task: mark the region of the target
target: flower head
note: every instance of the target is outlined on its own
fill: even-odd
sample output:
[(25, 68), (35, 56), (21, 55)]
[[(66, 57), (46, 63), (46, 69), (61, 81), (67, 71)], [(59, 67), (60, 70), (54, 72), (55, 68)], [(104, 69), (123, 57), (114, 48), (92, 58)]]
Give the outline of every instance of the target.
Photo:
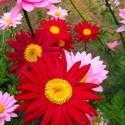
[(66, 68), (67, 66), (65, 58), (62, 55), (61, 58), (44, 58), (44, 60), (36, 64), (31, 66), (32, 72), (28, 72), (24, 71), (23, 76), (25, 77), (20, 77), (20, 80), (21, 84), (16, 88), (22, 92), (18, 94), (17, 94), (16, 98), (22, 102), (23, 102), (19, 108), (18, 110), (24, 111), (26, 117), (24, 118), (24, 122), (30, 122), (38, 118), (42, 117), (41, 123), (39, 124), (44, 125), (63, 125), (67, 123), (67, 125), (69, 125), (73, 123), (85, 125), (90, 123), (90, 122), (87, 115), (95, 116), (96, 112), (94, 108), (90, 105), (88, 100), (100, 100), (100, 97), (96, 95), (94, 91), (92, 89), (97, 86), (96, 85), (91, 83), (92, 84), (82, 84), (81, 85), (80, 80), (86, 74), (90, 66), (91, 65), (82, 66), (80, 69), (80, 62), (75, 63), (68, 72)]
[(31, 34), (27, 32), (23, 32), (23, 30), (19, 35), (19, 32), (16, 36), (16, 40), (9, 40), (8, 43), (9, 46), (15, 50), (13, 51), (7, 51), (6, 53), (9, 57), (9, 62), (13, 62), (17, 63), (10, 69), (10, 73), (11, 72), (17, 69), (20, 70), (20, 68), (26, 64), (27, 65), (29, 65), (29, 63), (37, 63), (42, 57), (47, 55), (51, 55), (51, 53), (56, 53), (54, 52), (60, 49), (57, 47), (53, 47), (50, 45), (54, 43), (50, 42), (49, 43), (44, 35), (45, 34), (42, 34), (41, 30), (36, 30), (34, 39)]
[(63, 20), (59, 19), (54, 19), (56, 18), (52, 19), (51, 19), (47, 21), (43, 20), (45, 21), (41, 21), (41, 24), (42, 30), (49, 41), (54, 41), (57, 43), (55, 44), (62, 48), (69, 49), (70, 49), (71, 45), (73, 44), (72, 40), (72, 36), (70, 32), (70, 28), (68, 24)]
[(98, 35), (100, 34), (99, 29), (100, 28), (96, 26), (98, 25), (93, 25), (88, 22), (82, 22), (78, 24), (77, 24), (74, 29), (77, 33), (76, 37), (81, 41), (86, 42), (88, 42), (90, 40), (96, 40)]
[[(91, 64), (90, 68), (87, 73), (83, 78), (82, 76), (81, 82), (90, 83), (94, 83), (100, 85), (107, 77), (108, 72), (106, 69), (105, 71), (106, 65), (104, 65), (102, 59), (101, 61), (99, 56), (94, 58), (91, 57), (93, 56), (89, 53), (88, 55), (86, 52), (79, 53), (81, 52), (77, 52), (75, 56), (71, 51), (71, 53), (66, 51), (65, 52), (67, 63), (67, 70), (69, 71), (73, 64), (77, 62), (77, 61), (81, 61), (81, 66), (84, 66), (88, 64)], [(95, 91), (101, 91), (104, 89), (100, 86), (98, 88), (94, 88)]]
[(42, 8), (54, 8), (54, 5), (53, 4), (61, 2), (61, 0), (19, 0), (16, 2), (20, 2), (21, 5), (23, 9), (29, 12), (33, 10), (35, 7)]
[(14, 11), (10, 11), (12, 12), (4, 13), (4, 14), (0, 20), (0, 29), (4, 30), (4, 29), (12, 27), (16, 27), (17, 24), (21, 24), (21, 21), (22, 17), (21, 13), (17, 14), (14, 14)]
[(2, 93), (0, 90), (0, 125), (4, 125), (5, 121), (8, 121), (6, 122), (11, 121), (11, 118), (16, 117), (18, 116), (14, 113), (14, 111), (18, 106), (18, 104), (14, 104), (17, 102), (14, 97), (15, 96), (11, 96), (9, 93), (5, 92), (7, 93)]
[(50, 9), (50, 10), (47, 14), (57, 19), (60, 18), (61, 19), (65, 19), (66, 16), (68, 16), (68, 11), (64, 9), (60, 8), (62, 7), (56, 7), (58, 8)]
[(113, 41), (111, 42), (106, 43), (107, 47), (112, 50), (114, 51), (115, 49), (116, 48), (121, 44), (117, 41)]

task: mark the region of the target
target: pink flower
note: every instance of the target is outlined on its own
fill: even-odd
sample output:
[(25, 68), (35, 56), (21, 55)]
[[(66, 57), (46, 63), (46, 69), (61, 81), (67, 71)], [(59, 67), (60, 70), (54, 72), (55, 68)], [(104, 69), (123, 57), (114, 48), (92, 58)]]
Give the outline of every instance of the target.
[(68, 11), (64, 9), (60, 8), (62, 7), (56, 7), (58, 8), (50, 9), (50, 10), (47, 14), (57, 19), (60, 18), (61, 19), (65, 19), (66, 16), (68, 16)]
[(114, 0), (113, 2), (116, 7), (120, 5), (120, 0)]
[(12, 97), (9, 93), (5, 92), (7, 93), (2, 93), (0, 90), (0, 125), (4, 125), (5, 121), (11, 121), (11, 118), (16, 117), (18, 116), (14, 113), (14, 111), (18, 106), (18, 104), (14, 104), (17, 102), (14, 97), (13, 95)]
[(10, 27), (16, 27), (17, 24), (21, 24), (21, 20), (23, 16), (22, 16), (20, 12), (19, 14), (20, 9), (18, 5), (18, 3), (10, 12), (4, 13), (4, 14), (0, 20), (0, 29), (3, 30)]
[(117, 30), (117, 32), (124, 32), (125, 30), (125, 8), (123, 9), (118, 10), (120, 11), (119, 16), (123, 19), (119, 22), (122, 24), (121, 27), (120, 26)]
[[(79, 52), (75, 53), (77, 54), (75, 55), (71, 52), (72, 53), (65, 51), (66, 58), (67, 62), (67, 70), (69, 70), (72, 66), (75, 63), (79, 61), (81, 61), (81, 66), (88, 65), (86, 64), (91, 64), (90, 68), (88, 72), (85, 77), (81, 80), (81, 82), (92, 83), (98, 84), (99, 86), (107, 77), (108, 72), (106, 69), (105, 71), (106, 65), (103, 65), (103, 61), (99, 59), (101, 58), (99, 56), (94, 58), (93, 59), (91, 53), (87, 54), (85, 51), (81, 53)], [(103, 91), (103, 88), (100, 86), (97, 88), (93, 90), (98, 91), (100, 92)]]
[(112, 50), (114, 51), (116, 47), (117, 47), (121, 44), (117, 41), (114, 41), (106, 43), (107, 47)]
[(11, 0), (0, 0), (0, 4), (6, 4)]
[(46, 8), (54, 8), (54, 5), (53, 4), (61, 2), (61, 0), (19, 0), (16, 2), (20, 2), (23, 9), (29, 12), (33, 10), (35, 8), (33, 7)]
[(118, 10), (120, 11), (119, 16), (124, 19), (125, 19), (125, 8), (123, 9)]

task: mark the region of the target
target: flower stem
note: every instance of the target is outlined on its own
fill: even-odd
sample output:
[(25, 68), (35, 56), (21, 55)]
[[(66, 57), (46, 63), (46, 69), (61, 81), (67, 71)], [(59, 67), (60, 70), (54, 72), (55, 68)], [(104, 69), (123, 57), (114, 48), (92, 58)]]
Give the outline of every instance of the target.
[[(119, 26), (119, 23), (116, 16), (109, 3), (109, 0), (105, 0), (107, 8), (108, 8), (110, 13), (111, 13), (115, 23), (117, 23), (115, 24)], [(122, 43), (125, 49), (125, 41), (121, 32), (119, 34), (120, 38), (121, 36)]]
[(85, 41), (84, 48), (86, 52), (87, 50), (87, 43)]
[(82, 19), (85, 21), (86, 21), (84, 17), (77, 8), (75, 4), (74, 4), (72, 0), (69, 0), (74, 8)]
[(29, 17), (26, 11), (24, 10), (23, 10), (26, 21), (28, 25), (30, 31), (33, 37), (34, 37), (34, 32), (31, 24), (30, 21)]

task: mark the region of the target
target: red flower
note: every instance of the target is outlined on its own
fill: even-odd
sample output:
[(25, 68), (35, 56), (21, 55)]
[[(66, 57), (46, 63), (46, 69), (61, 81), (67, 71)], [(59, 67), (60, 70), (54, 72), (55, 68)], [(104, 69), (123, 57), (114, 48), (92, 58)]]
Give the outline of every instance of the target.
[(24, 111), (25, 116), (24, 121), (25, 123), (33, 121), (38, 118), (42, 117), (42, 119), (40, 125), (72, 125), (75, 123), (79, 125), (90, 125), (90, 120), (89, 122), (88, 116), (95, 116), (96, 112), (96, 110), (89, 104), (89, 100), (100, 100), (100, 97), (96, 95), (94, 91), (92, 89), (98, 86), (96, 85), (91, 83), (81, 84), (80, 81), (86, 74), (90, 66), (91, 65), (85, 65), (87, 66), (80, 67), (80, 62), (75, 63), (69, 71), (67, 73), (66, 63), (65, 58), (61, 57), (63, 58), (44, 58), (44, 60), (39, 62), (35, 65), (31, 65), (32, 72), (28, 72), (24, 71), (24, 75), (21, 79), (20, 77), (20, 82), (21, 84), (16, 88), (21, 91), (21, 93), (16, 95), (16, 99), (17, 99), (23, 103), (19, 106), (19, 110)]
[(25, 64), (29, 65), (29, 63), (34, 63), (38, 62), (41, 57), (48, 55), (60, 49), (57, 47), (52, 47), (52, 45), (53, 43), (49, 41), (49, 42), (47, 41), (45, 36), (42, 34), (41, 30), (37, 30), (35, 33), (35, 37), (33, 38), (31, 34), (27, 32), (23, 32), (23, 31), (16, 35), (16, 40), (10, 40), (9, 39), (8, 44), (12, 49), (11, 51), (7, 51), (6, 53), (9, 57), (9, 62), (13, 62), (16, 64), (12, 66), (9, 72), (12, 72), (16, 70), (20, 71), (23, 65), (24, 66)]
[(98, 25), (93, 25), (88, 22), (82, 22), (78, 24), (77, 24), (74, 29), (77, 33), (76, 37), (81, 41), (86, 42), (88, 42), (90, 40), (97, 40), (97, 36), (101, 33), (99, 31), (99, 27), (96, 26)]
[(73, 44), (72, 40), (72, 36), (70, 32), (70, 26), (64, 21), (66, 20), (56, 19), (49, 19), (48, 21), (44, 20), (45, 21), (41, 21), (41, 24), (42, 30), (47, 38), (48, 38), (48, 40), (52, 41), (56, 41), (57, 44), (55, 44), (62, 48), (70, 50), (68, 49), (70, 49), (72, 44)]

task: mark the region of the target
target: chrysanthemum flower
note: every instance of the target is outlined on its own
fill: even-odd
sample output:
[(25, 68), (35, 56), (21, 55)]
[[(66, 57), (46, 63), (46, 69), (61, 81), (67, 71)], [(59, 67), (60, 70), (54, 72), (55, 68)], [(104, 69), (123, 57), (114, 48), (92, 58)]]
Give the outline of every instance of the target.
[(0, 20), (0, 29), (4, 30), (4, 29), (12, 27), (16, 27), (17, 24), (21, 24), (21, 21), (22, 17), (21, 13), (17, 14), (13, 13), (13, 11), (10, 12), (6, 13), (4, 13), (4, 14)]
[(55, 50), (56, 51), (60, 49), (57, 47), (52, 47), (51, 44), (53, 44), (50, 40), (49, 43), (46, 39), (46, 35), (45, 37), (44, 34), (42, 34), (41, 30), (37, 30), (35, 34), (34, 39), (31, 34), (27, 32), (23, 32), (23, 31), (19, 34), (16, 35), (16, 40), (9, 40), (8, 43), (9, 46), (15, 50), (13, 51), (14, 50), (10, 51), (7, 51), (6, 53), (9, 57), (9, 62), (13, 62), (17, 63), (10, 69), (10, 72), (12, 72), (16, 70), (16, 69), (20, 70), (21, 67), (26, 64), (27, 66), (30, 63), (37, 63), (41, 57), (42, 58), (43, 56), (50, 55), (52, 52), (52, 54), (56, 54)]
[[(81, 61), (81, 66), (84, 66), (88, 64), (91, 64), (90, 68), (86, 75), (83, 78), (82, 76), (81, 82), (92, 83), (94, 83), (100, 85), (107, 77), (108, 72), (106, 69), (105, 71), (106, 65), (103, 65), (103, 61), (99, 59), (101, 58), (99, 56), (94, 58), (91, 57), (93, 56), (89, 53), (88, 55), (85, 51), (81, 53), (79, 52), (75, 53), (77, 54), (75, 55), (71, 52), (72, 53), (65, 51), (65, 53), (67, 61), (67, 70), (71, 70), (70, 69), (74, 63), (78, 62), (76, 61)], [(104, 89), (100, 86), (98, 88), (94, 88), (95, 91), (98, 91), (100, 92)]]
[(100, 28), (96, 25), (92, 25), (91, 23), (87, 22), (82, 22), (78, 24), (77, 24), (74, 29), (77, 33), (76, 37), (81, 41), (86, 42), (88, 42), (90, 40), (97, 40), (97, 36), (100, 34), (99, 29)]
[(68, 11), (64, 9), (61, 8), (61, 7), (57, 7), (53, 9), (50, 9), (50, 10), (47, 14), (57, 19), (60, 18), (61, 19), (65, 19), (66, 16), (68, 16)]
[(18, 106), (19, 105), (15, 103), (17, 102), (14, 97), (15, 96), (11, 96), (11, 95), (7, 93), (2, 93), (0, 90), (0, 125), (4, 125), (5, 121), (8, 121), (6, 122), (11, 121), (11, 118), (16, 117), (18, 116), (14, 113), (14, 111)]
[(54, 5), (53, 4), (61, 2), (61, 0), (19, 0), (16, 2), (20, 2), (23, 9), (30, 12), (31, 11), (36, 7), (41, 8), (54, 8)]
[(24, 122), (30, 122), (38, 118), (42, 117), (42, 119), (40, 125), (72, 125), (76, 123), (77, 124), (81, 125), (86, 125), (86, 124), (90, 125), (90, 122), (87, 115), (94, 116), (96, 113), (95, 109), (89, 104), (89, 100), (100, 100), (100, 97), (96, 95), (94, 91), (92, 89), (97, 86), (96, 85), (91, 83), (87, 84), (81, 84), (80, 81), (86, 74), (89, 69), (90, 65), (82, 66), (80, 69), (80, 62), (75, 63), (67, 73), (67, 65), (65, 60), (62, 56), (61, 58), (44, 58), (44, 60), (36, 64), (31, 66), (32, 72), (28, 72), (24, 71), (23, 76), (25, 77), (20, 77), (20, 82), (21, 84), (16, 88), (21, 91), (22, 91), (22, 93), (17, 94), (16, 99), (17, 99), (24, 103), (22, 103), (20, 108), (19, 109), (25, 113), (26, 117), (24, 118)]
[(47, 21), (43, 20), (45, 21), (41, 21), (41, 24), (42, 30), (49, 41), (55, 41), (59, 47), (67, 49), (70, 49), (70, 47), (73, 43), (72, 40), (72, 36), (70, 32), (70, 27), (65, 21), (60, 19), (54, 19), (56, 18), (52, 19), (51, 19)]

